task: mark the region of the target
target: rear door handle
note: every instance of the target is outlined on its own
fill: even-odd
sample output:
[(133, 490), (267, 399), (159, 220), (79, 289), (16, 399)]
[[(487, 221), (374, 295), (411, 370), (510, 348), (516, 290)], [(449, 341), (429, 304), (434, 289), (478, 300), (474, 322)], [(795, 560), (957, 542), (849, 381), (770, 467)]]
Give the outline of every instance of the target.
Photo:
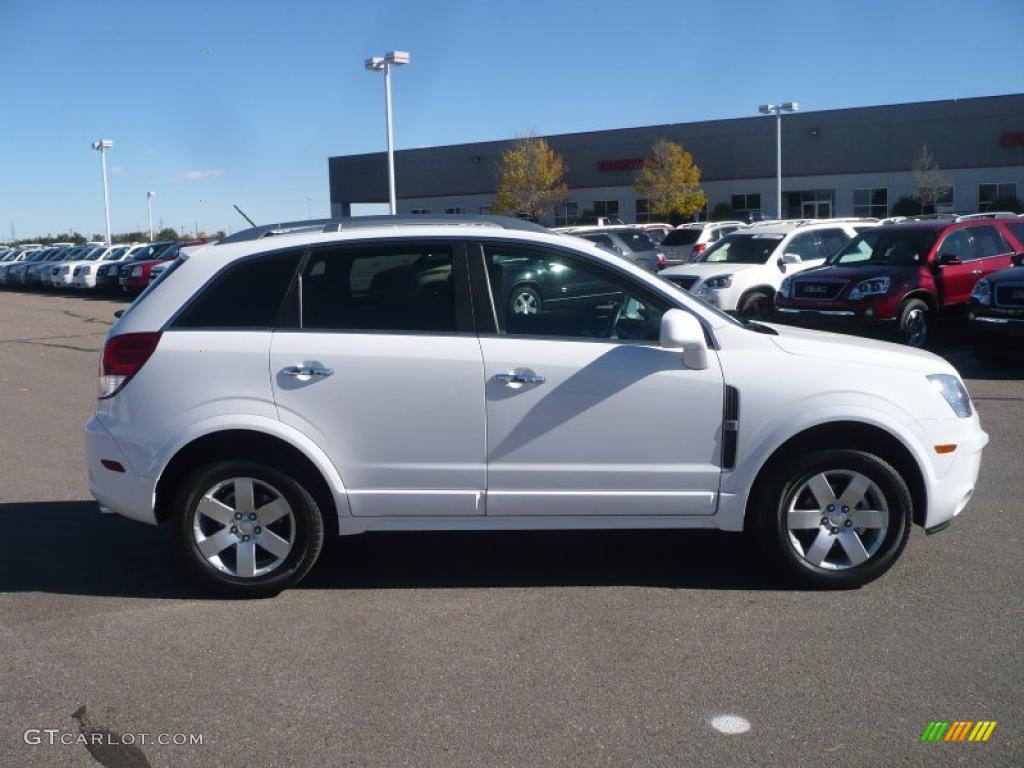
[(546, 381), (545, 377), (531, 373), (523, 372), (507, 372), (493, 375), (493, 381), (510, 386), (537, 385), (542, 384)]
[(281, 374), (297, 378), (323, 378), (333, 375), (334, 370), (330, 368), (311, 366), (293, 366), (282, 369)]

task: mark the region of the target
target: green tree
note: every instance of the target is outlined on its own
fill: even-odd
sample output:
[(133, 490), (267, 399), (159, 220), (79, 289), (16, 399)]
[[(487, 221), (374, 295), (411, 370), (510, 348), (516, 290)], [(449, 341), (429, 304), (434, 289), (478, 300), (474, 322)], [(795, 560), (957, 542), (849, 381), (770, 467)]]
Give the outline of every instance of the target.
[(710, 215), (710, 219), (713, 221), (724, 221), (735, 220), (736, 215), (732, 207), (727, 202), (718, 202), (713, 208)]
[(916, 216), (921, 214), (923, 209), (920, 201), (916, 198), (912, 196), (903, 196), (894, 202), (891, 211), (891, 215), (896, 216)]
[(525, 216), (533, 220), (538, 220), (550, 213), (554, 205), (567, 197), (568, 188), (564, 181), (566, 166), (563, 158), (552, 150), (544, 139), (530, 136), (517, 140), (503, 152), (498, 164), (497, 173), (498, 177), (496, 198), (491, 208), (494, 213)]
[(160, 230), (156, 235), (156, 241), (173, 240), (181, 239), (175, 229), (168, 227)]
[(680, 144), (661, 138), (656, 141), (652, 148), (652, 154), (645, 162), (633, 186), (638, 195), (649, 200), (650, 210), (660, 216), (667, 217), (675, 214), (685, 219), (702, 210), (708, 200), (700, 185), (701, 173), (690, 154)]

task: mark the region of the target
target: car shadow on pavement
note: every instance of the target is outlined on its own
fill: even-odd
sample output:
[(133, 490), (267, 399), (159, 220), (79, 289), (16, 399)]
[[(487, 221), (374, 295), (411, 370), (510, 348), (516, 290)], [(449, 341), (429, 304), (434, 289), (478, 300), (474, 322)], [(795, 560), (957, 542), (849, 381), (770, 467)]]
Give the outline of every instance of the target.
[[(520, 531), (486, 532), (372, 533), (332, 540), (299, 589), (360, 589), (624, 586), (741, 590), (788, 589), (766, 566), (751, 543), (741, 535), (707, 531)], [(0, 563), (0, 592), (40, 592), (77, 595), (156, 598), (206, 598), (177, 569), (170, 530), (99, 513), (95, 501), (0, 503), (0, 524), (9, 534)]]

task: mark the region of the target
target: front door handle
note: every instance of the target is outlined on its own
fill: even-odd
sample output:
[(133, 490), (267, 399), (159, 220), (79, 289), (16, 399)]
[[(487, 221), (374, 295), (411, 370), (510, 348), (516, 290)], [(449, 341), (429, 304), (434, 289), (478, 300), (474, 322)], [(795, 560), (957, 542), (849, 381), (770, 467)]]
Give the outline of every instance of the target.
[(973, 270), (972, 271), (972, 275), (980, 275), (982, 274), (982, 270), (980, 269), (975, 269)]
[(528, 385), (537, 385), (542, 384), (546, 381), (545, 377), (526, 372), (507, 372), (493, 375), (493, 381), (514, 387)]
[(292, 366), (282, 369), (281, 374), (297, 378), (323, 378), (333, 375), (334, 369), (315, 366)]

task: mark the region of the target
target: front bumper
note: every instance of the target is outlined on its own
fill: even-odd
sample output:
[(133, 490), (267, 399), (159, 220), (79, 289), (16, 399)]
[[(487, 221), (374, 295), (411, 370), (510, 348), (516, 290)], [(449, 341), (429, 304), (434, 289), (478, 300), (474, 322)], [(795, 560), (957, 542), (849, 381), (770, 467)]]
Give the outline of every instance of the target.
[(772, 318), (774, 322), (806, 328), (858, 335), (890, 335), (896, 332), (898, 322), (894, 319), (881, 319), (853, 309), (837, 307), (833, 309), (811, 308), (800, 308), (776, 305)]
[[(115, 441), (98, 416), (94, 414), (85, 425), (85, 440), (89, 490), (101, 505), (122, 516), (155, 525), (157, 522), (154, 509), (155, 480), (136, 475)], [(124, 473), (111, 470), (101, 464), (103, 459), (117, 461), (125, 468)]]
[(1024, 355), (1024, 317), (1008, 316), (997, 316), (973, 312), (969, 313), (969, 327), (972, 338), (976, 345), (985, 349), (1010, 354)]
[[(931, 471), (926, 479), (927, 505), (923, 528), (934, 532), (939, 530), (963, 511), (974, 493), (979, 472), (983, 449), (989, 443), (989, 436), (981, 429), (976, 416), (968, 419), (947, 419), (919, 422), (916, 429), (924, 449), (929, 452), (931, 459)], [(940, 455), (935, 452), (935, 445), (956, 445), (954, 452)]]

